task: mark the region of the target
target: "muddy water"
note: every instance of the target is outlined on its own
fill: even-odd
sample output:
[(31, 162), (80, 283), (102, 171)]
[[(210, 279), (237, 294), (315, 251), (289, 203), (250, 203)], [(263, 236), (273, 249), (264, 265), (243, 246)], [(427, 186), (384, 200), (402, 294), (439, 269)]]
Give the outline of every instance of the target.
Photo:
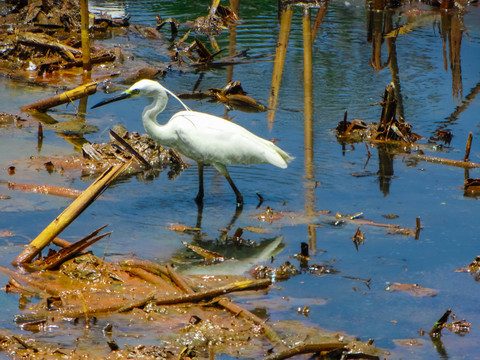
[[(279, 139), (277, 144), (296, 158), (286, 170), (264, 165), (232, 166), (230, 172), (245, 199), (245, 207), (232, 227), (262, 226), (270, 230), (271, 234), (246, 233), (253, 240), (283, 236), (284, 246), (271, 265), (277, 266), (288, 260), (300, 266), (291, 256), (300, 251), (300, 242), (308, 242), (317, 249), (308, 263), (333, 266), (339, 272), (334, 275), (316, 276), (307, 271), (282, 283), (267, 295), (270, 305), (266, 310), (272, 320), (295, 319), (307, 324), (356, 335), (363, 340), (374, 339), (377, 346), (390, 350), (393, 358), (474, 358), (479, 342), (478, 285), (470, 275), (453, 271), (469, 264), (478, 253), (478, 213), (480, 206), (476, 199), (463, 196), (464, 169), (390, 156), (378, 147), (369, 147), (370, 157), (364, 144), (340, 145), (333, 130), (348, 110), (349, 119), (358, 118), (368, 122), (378, 122), (381, 108), (372, 105), (381, 100), (384, 89), (393, 79), (385, 40), (382, 45), (380, 67), (372, 68), (372, 43), (368, 37), (367, 18), (377, 16), (367, 11), (365, 3), (335, 1), (330, 4), (312, 48), (312, 148), (305, 152), (305, 115), (302, 12), (298, 7), (294, 12), (277, 106), (272, 124), (267, 124), (267, 113), (247, 113), (226, 110), (223, 105), (202, 101), (186, 100), (191, 109), (228, 117), (262, 137)], [(427, 155), (462, 160), (468, 132), (473, 132), (472, 161), (480, 163), (478, 119), (479, 104), (475, 96), (466, 97), (478, 83), (478, 59), (480, 55), (480, 9), (472, 3), (459, 18), (464, 26), (457, 63), (452, 67), (448, 35), (442, 35), (442, 24), (458, 25), (456, 16), (448, 17), (425, 7), (420, 16), (400, 18), (399, 24), (409, 24), (407, 34), (398, 36), (395, 47), (404, 116), (425, 145), (438, 128), (449, 128), (453, 135), (451, 144), (443, 146), (427, 145)], [(193, 242), (192, 236), (168, 230), (170, 224), (201, 225), (204, 241), (209, 244), (217, 242), (221, 229), (230, 225), (235, 213), (234, 196), (224, 178), (212, 169), (205, 170), (206, 197), (201, 220), (194, 199), (197, 188), (197, 166), (193, 163), (176, 180), (169, 180), (166, 171), (152, 181), (130, 179), (117, 183), (62, 234), (65, 239), (74, 240), (107, 223), (114, 232), (108, 243), (94, 245), (94, 253), (111, 257), (132, 253), (139, 257), (164, 262), (174, 259), (184, 262), (182, 241)], [(13, 236), (1, 238), (1, 262), (7, 265), (19, 251), (19, 247), (35, 237), (71, 200), (50, 196), (9, 192), (3, 184), (7, 181), (42, 183), (85, 189), (91, 181), (74, 174), (48, 173), (19, 163), (15, 176), (9, 176), (5, 169), (14, 161), (36, 155), (54, 156), (75, 153), (74, 147), (49, 129), (39, 151), (35, 126), (20, 129), (0, 128), (1, 193), (10, 195), (12, 199), (0, 201), (0, 230), (13, 231)], [(198, 80), (198, 90), (223, 87), (229, 77), (240, 81), (249, 95), (267, 105), (269, 100), (274, 56), (280, 28), (276, 4), (241, 1), (238, 11), (242, 20), (235, 28), (235, 51), (247, 50), (250, 57), (258, 56), (261, 61), (202, 71), (169, 71), (161, 82), (175, 93), (191, 92)], [(176, 17), (182, 22), (206, 15), (209, 2), (169, 1), (116, 2), (130, 15), (132, 23), (155, 26), (155, 16)], [(132, 131), (143, 132), (140, 116), (147, 100), (139, 99), (87, 111), (86, 121), (100, 130), (84, 137), (91, 142), (108, 141), (108, 131), (113, 125), (122, 124)], [(423, 227), (418, 237), (387, 234), (382, 227), (360, 226), (366, 241), (356, 249), (351, 239), (358, 225), (338, 224), (327, 216), (301, 217), (307, 210), (329, 210), (333, 213), (352, 214), (362, 212), (365, 219), (413, 228), (418, 216)], [(101, 43), (120, 44), (157, 67), (169, 59), (164, 53), (170, 34), (164, 29), (165, 38), (152, 42), (134, 34), (122, 38), (104, 39)], [(446, 354), (436, 351), (427, 335), (419, 337), (419, 329), (428, 331), (448, 308), (472, 324), (472, 331), (463, 338), (446, 330), (442, 338)], [(0, 80), (2, 112), (17, 113), (19, 106), (44, 97), (45, 89), (36, 86), (14, 83), (4, 78)], [(385, 291), (388, 285), (395, 282), (419, 285), (437, 290), (437, 296), (414, 296), (410, 293)], [(296, 214), (278, 224), (260, 223), (255, 216), (267, 207)], [(8, 309), (1, 317), (2, 326), (13, 327), (12, 317), (18, 310), (16, 297), (2, 295), (0, 300)], [(181, 108), (171, 100), (158, 121), (165, 121)], [(221, 49), (231, 46), (233, 37), (226, 31), (216, 38)], [(417, 338), (421, 346), (398, 346), (396, 339)], [(71, 107), (59, 109), (53, 116), (60, 120), (73, 111)], [(463, 101), (469, 101), (467, 108), (452, 119), (451, 115)], [(297, 307), (310, 306), (308, 317), (297, 313)], [(106, 96), (98, 93), (89, 100), (92, 105)], [(258, 192), (265, 200), (257, 210)], [(471, 170), (469, 177), (480, 177), (478, 170)], [(270, 256), (255, 260), (270, 264)], [(313, 156), (311, 163), (306, 160), (306, 153)], [(359, 279), (371, 279), (369, 286)], [(393, 12), (394, 25), (399, 13)]]

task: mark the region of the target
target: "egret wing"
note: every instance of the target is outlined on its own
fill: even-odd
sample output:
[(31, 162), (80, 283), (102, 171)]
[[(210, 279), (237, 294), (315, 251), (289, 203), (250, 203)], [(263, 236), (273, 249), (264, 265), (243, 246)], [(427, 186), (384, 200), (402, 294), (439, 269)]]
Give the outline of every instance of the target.
[(244, 128), (234, 123), (212, 115), (193, 111), (183, 111), (174, 115), (169, 123), (174, 124), (178, 137), (177, 150), (186, 156), (204, 164), (221, 164), (225, 165), (236, 164), (270, 163), (277, 166), (286, 167), (286, 162), (289, 158), (287, 154), (272, 143), (255, 135)]

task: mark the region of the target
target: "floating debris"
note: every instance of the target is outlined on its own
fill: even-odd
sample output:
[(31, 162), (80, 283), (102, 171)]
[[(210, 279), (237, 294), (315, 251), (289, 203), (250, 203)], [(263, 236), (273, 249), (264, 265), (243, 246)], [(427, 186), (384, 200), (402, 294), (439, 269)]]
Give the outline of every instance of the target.
[(206, 17), (200, 17), (195, 19), (193, 29), (194, 27), (194, 31), (200, 34), (211, 35), (217, 35), (221, 33), (224, 27), (229, 25), (234, 24), (238, 21), (238, 15), (228, 7), (219, 4), (220, 0), (213, 0), (212, 5), (210, 8), (209, 15)]
[(201, 231), (201, 229), (197, 227), (192, 227), (180, 224), (172, 224), (167, 228), (169, 229), (176, 232), (185, 233), (197, 233)]
[(455, 272), (463, 272), (470, 273), (476, 281), (480, 281), (480, 255), (477, 255), (474, 261), (469, 264), (468, 266), (457, 269)]
[(324, 265), (314, 264), (309, 266), (308, 271), (313, 275), (320, 276), (327, 275), (331, 275), (338, 274), (340, 271), (334, 268), (332, 265), (328, 264)]
[(405, 146), (410, 146), (415, 142), (423, 137), (413, 133), (411, 125), (402, 119), (398, 119), (396, 114), (397, 102), (395, 89), (395, 85), (392, 83), (385, 88), (383, 100), (381, 103), (382, 109), (380, 120), (377, 124), (366, 124), (363, 120), (355, 119), (352, 121), (347, 121), (347, 114), (345, 111), (344, 119), (336, 126), (337, 137), (338, 141), (344, 143), (354, 143), (364, 141), (368, 141), (374, 143), (390, 143)]
[(433, 297), (437, 295), (437, 290), (423, 287), (417, 284), (409, 284), (395, 283), (390, 285), (385, 289), (388, 291), (394, 292), (395, 291), (400, 291), (407, 292), (414, 296), (418, 297), (422, 297), (427, 296)]
[(273, 281), (279, 281), (286, 280), (296, 275), (300, 274), (300, 271), (291, 263), (287, 261), (282, 266), (281, 264), (278, 268), (274, 268), (266, 265), (261, 265), (257, 266), (248, 273), (252, 276), (257, 279), (264, 279), (269, 278)]
[(214, 264), (223, 262), (227, 259), (219, 253), (208, 250), (201, 247), (192, 245), (185, 242), (182, 242), (183, 245), (193, 251), (197, 254), (201, 256), (205, 259), (207, 264)]
[(14, 182), (8, 182), (8, 190), (19, 190), (25, 192), (29, 192), (42, 194), (46, 194), (60, 196), (74, 198), (76, 198), (81, 195), (83, 191), (67, 188), (55, 186), (47, 185), (22, 184)]
[(180, 94), (179, 97), (183, 99), (200, 98), (209, 98), (215, 101), (221, 102), (223, 104), (229, 109), (238, 110), (245, 112), (263, 112), (267, 111), (267, 107), (247, 95), (247, 94), (243, 89), (239, 81), (231, 81), (222, 89), (213, 88), (209, 89), (209, 92), (198, 92), (191, 94)]
[(358, 227), (352, 239), (353, 242), (357, 251), (358, 251), (358, 247), (359, 245), (363, 245), (365, 240), (365, 233), (360, 230), (360, 227)]

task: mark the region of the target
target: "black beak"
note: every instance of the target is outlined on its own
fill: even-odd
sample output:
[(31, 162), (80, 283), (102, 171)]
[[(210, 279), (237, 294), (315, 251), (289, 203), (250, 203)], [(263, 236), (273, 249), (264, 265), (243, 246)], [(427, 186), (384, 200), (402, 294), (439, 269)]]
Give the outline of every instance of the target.
[(91, 107), (91, 109), (93, 109), (107, 104), (121, 100), (126, 99), (132, 96), (132, 94), (131, 93), (123, 92), (120, 94), (112, 98), (106, 99), (102, 101)]

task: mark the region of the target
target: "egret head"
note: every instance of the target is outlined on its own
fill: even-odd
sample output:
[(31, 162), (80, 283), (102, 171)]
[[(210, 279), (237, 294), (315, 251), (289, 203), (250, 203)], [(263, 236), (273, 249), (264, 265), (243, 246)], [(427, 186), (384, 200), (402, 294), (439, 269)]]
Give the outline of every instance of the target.
[(117, 96), (112, 98), (106, 99), (93, 106), (92, 109), (98, 107), (117, 101), (133, 97), (147, 97), (154, 98), (163, 102), (165, 106), (168, 100), (167, 93), (171, 95), (177, 99), (188, 110), (188, 108), (177, 96), (157, 82), (152, 80), (146, 79), (142, 79), (134, 84), (128, 89)]
[(147, 79), (143, 79), (133, 84), (128, 90), (124, 91), (132, 96), (149, 97), (162, 97), (167, 98), (166, 92), (169, 91), (162, 86), (162, 85), (155, 81)]

